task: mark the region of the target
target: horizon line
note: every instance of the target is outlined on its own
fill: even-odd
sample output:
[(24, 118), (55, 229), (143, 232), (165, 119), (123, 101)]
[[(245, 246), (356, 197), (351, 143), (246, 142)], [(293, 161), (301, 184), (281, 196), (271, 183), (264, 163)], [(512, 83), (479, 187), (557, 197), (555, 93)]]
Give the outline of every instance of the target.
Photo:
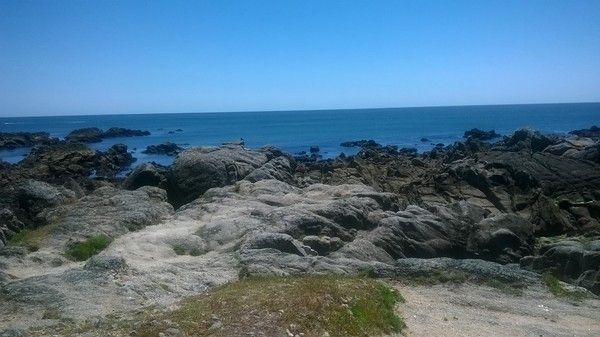
[(600, 104), (600, 101), (582, 101), (580, 102), (547, 102), (525, 103), (509, 103), (487, 104), (469, 104), (447, 105), (435, 105), (413, 106), (378, 107), (341, 108), (300, 109), (292, 109), (288, 110), (282, 109), (252, 110), (218, 111), (195, 111), (173, 112), (143, 112), (121, 113), (93, 114), (54, 115), (39, 115), (17, 116), (0, 116), (0, 118), (27, 118), (50, 117), (73, 117), (96, 116), (111, 116), (134, 115), (154, 115), (177, 114), (217, 114), (240, 113), (276, 112), (308, 112), (317, 111), (368, 110), (410, 109), (421, 108), (439, 108), (462, 107), (504, 106), (540, 105), (556, 105), (579, 104)]

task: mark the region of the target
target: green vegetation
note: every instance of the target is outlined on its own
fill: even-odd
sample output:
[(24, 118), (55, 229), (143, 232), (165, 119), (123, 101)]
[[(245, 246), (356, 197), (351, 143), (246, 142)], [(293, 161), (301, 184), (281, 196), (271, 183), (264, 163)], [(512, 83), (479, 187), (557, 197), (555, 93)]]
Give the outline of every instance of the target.
[(372, 268), (361, 268), (363, 269), (359, 269), (358, 274), (359, 277), (376, 278), (377, 276), (376, 271)]
[(589, 250), (591, 247), (591, 243), (592, 241), (600, 238), (600, 237), (596, 236), (591, 236), (593, 237), (583, 235), (569, 236), (563, 234), (559, 235), (550, 237), (542, 237), (536, 238), (535, 246), (535, 250), (539, 251), (541, 247), (563, 241), (572, 241), (580, 243), (584, 249)]
[(37, 251), (41, 246), (43, 242), (49, 235), (51, 230), (51, 225), (43, 226), (33, 229), (26, 229), (22, 230), (14, 235), (8, 240), (8, 244), (14, 246), (21, 246), (25, 247), (30, 251)]
[(84, 241), (73, 244), (69, 249), (68, 254), (76, 260), (79, 261), (84, 261), (88, 259), (93, 255), (97, 254), (108, 246), (112, 241), (112, 240), (108, 235), (100, 234), (95, 236), (91, 237)]
[[(380, 281), (367, 278), (330, 276), (319, 276), (284, 277), (280, 276), (248, 278), (219, 287), (205, 294), (182, 301), (180, 308), (168, 314), (163, 319), (175, 322), (182, 331), (192, 336), (238, 336), (253, 332), (260, 335), (273, 336), (286, 335), (286, 330), (294, 334), (302, 334), (307, 337), (322, 336), (326, 332), (331, 336), (351, 336), (380, 335), (401, 331), (405, 324), (394, 312), (396, 303), (405, 301), (398, 293)], [(139, 336), (158, 336), (163, 327), (157, 325), (159, 320), (153, 319), (137, 331)]]
[(184, 247), (180, 245), (173, 245), (172, 247), (174, 251), (177, 255), (186, 255), (186, 251)]
[(460, 284), (468, 282), (475, 284), (485, 285), (498, 290), (505, 294), (516, 296), (521, 296), (526, 285), (518, 282), (509, 282), (499, 279), (478, 276), (457, 270), (446, 270), (438, 269), (430, 272), (407, 276), (401, 281), (410, 285), (423, 285), (430, 286), (438, 284), (443, 284), (447, 283)]
[(432, 285), (446, 283), (463, 283), (469, 280), (469, 274), (465, 273), (461, 271), (451, 270), (434, 270), (433, 272), (415, 275), (408, 276), (405, 281), (411, 284), (422, 285)]
[(492, 288), (494, 288), (505, 294), (516, 296), (523, 296), (523, 290), (526, 286), (523, 284), (511, 282), (508, 282), (496, 279), (487, 279), (484, 284)]
[(44, 311), (42, 318), (45, 319), (60, 319), (61, 317), (60, 311), (58, 309), (54, 308), (49, 308)]
[(559, 279), (549, 272), (547, 272), (542, 275), (542, 279), (552, 294), (558, 297), (562, 297), (571, 299), (576, 301), (580, 301), (584, 299), (587, 295), (582, 291), (576, 290), (572, 290), (567, 288), (561, 283)]
[(172, 248), (177, 255), (186, 255), (197, 256), (201, 255), (202, 252), (197, 248), (188, 249), (182, 245), (177, 244), (172, 246)]

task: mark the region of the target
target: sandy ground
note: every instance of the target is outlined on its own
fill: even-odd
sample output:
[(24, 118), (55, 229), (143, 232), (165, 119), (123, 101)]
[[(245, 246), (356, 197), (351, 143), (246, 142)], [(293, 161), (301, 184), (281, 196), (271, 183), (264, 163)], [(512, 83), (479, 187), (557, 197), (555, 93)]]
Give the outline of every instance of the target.
[(491, 336), (533, 336), (537, 337), (558, 336), (600, 336), (600, 299), (587, 299), (581, 302), (575, 302), (557, 298), (542, 288), (527, 289), (522, 296), (504, 294), (498, 290), (484, 286), (474, 285), (448, 285), (420, 286), (395, 284), (407, 302), (399, 306), (399, 313), (405, 320), (408, 327), (405, 332), (406, 336), (416, 337)]

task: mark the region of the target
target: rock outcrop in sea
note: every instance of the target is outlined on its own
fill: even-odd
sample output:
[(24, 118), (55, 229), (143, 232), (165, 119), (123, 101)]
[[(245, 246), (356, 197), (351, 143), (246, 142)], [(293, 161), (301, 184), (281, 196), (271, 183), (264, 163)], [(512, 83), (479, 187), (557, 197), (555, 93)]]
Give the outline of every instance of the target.
[(143, 153), (148, 154), (159, 154), (171, 156), (175, 156), (176, 155), (184, 149), (178, 145), (174, 143), (168, 142), (166, 142), (161, 144), (155, 145), (151, 145), (147, 146), (145, 150), (142, 151)]
[(136, 130), (116, 127), (112, 127), (105, 131), (95, 127), (86, 128), (78, 129), (71, 131), (65, 138), (66, 141), (73, 142), (90, 143), (99, 142), (105, 139), (111, 138), (128, 137), (146, 136), (151, 135), (149, 131)]

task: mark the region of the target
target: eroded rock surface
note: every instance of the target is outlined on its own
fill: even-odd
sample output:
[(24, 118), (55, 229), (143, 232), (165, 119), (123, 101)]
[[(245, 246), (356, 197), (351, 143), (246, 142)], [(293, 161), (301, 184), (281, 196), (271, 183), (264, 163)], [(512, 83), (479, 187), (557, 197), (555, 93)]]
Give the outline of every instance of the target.
[[(446, 147), (440, 146), (425, 154), (380, 145), (364, 147), (358, 155), (325, 161), (296, 163), (291, 157), (272, 147), (255, 150), (232, 144), (210, 149), (191, 149), (180, 153), (171, 168), (148, 163), (139, 167), (124, 180), (122, 191), (109, 180), (87, 180), (84, 176), (99, 167), (117, 166), (125, 149), (117, 149), (100, 161), (97, 153), (81, 145), (71, 144), (36, 151), (19, 166), (8, 166), (1, 174), (7, 193), (1, 195), (0, 238), (6, 245), (0, 248), (0, 322), (15, 329), (47, 325), (49, 313), (66, 320), (82, 321), (92, 317), (126, 314), (146, 306), (168, 307), (179, 299), (244, 276), (270, 274), (341, 273), (396, 277), (451, 270), (512, 282), (540, 285), (539, 273), (550, 271), (564, 280), (599, 293), (600, 164), (578, 154), (598, 146), (594, 139), (548, 137), (530, 130), (521, 130), (491, 145), (472, 139)], [(83, 263), (69, 257), (70, 247), (100, 234), (110, 236), (112, 243)], [(27, 226), (32, 232), (23, 240), (35, 240), (35, 245), (16, 245), (7, 237)], [(42, 225), (35, 229), (21, 219), (37, 219)]]

